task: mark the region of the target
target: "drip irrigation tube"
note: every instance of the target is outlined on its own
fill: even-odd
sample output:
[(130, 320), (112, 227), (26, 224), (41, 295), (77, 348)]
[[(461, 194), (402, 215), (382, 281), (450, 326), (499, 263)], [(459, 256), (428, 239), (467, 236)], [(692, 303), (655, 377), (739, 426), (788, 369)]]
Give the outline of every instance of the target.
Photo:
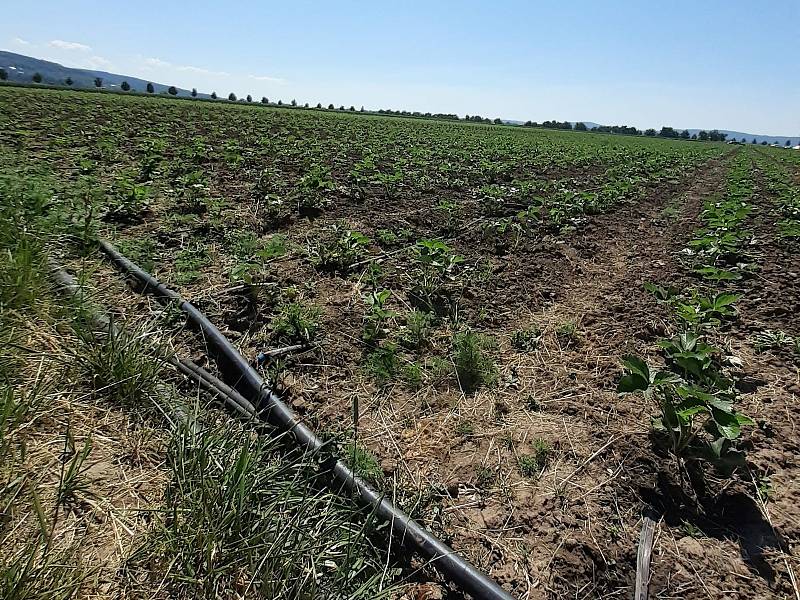
[[(319, 452), (324, 444), (311, 430), (299, 421), (291, 409), (270, 390), (256, 371), (224, 336), (197, 308), (118, 252), (108, 241), (100, 240), (100, 248), (118, 269), (134, 278), (141, 286), (143, 292), (149, 293), (163, 300), (175, 302), (188, 317), (190, 322), (202, 332), (209, 347), (215, 355), (222, 371), (235, 379), (234, 388), (239, 390), (260, 412), (258, 416), (281, 430), (291, 432), (299, 445), (307, 452)], [(395, 536), (414, 549), (450, 580), (477, 600), (514, 600), (511, 596), (496, 583), (385, 498), (357, 475), (342, 460), (336, 460), (330, 471), (334, 481), (382, 519), (389, 523)]]

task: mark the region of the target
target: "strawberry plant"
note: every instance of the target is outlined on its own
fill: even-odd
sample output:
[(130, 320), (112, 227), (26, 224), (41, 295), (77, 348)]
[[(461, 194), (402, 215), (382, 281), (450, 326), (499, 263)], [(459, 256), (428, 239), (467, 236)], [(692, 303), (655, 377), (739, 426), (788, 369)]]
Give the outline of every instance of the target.
[(327, 230), (314, 240), (307, 243), (306, 254), (311, 263), (319, 270), (335, 273), (346, 274), (354, 264), (360, 261), (366, 256), (370, 243), (370, 239), (357, 231), (346, 229), (341, 225), (337, 224)]
[(446, 288), (455, 281), (457, 268), (463, 261), (462, 257), (454, 253), (445, 243), (438, 240), (419, 240), (413, 250), (413, 256), (414, 266), (411, 273), (412, 282), (410, 296), (420, 307), (429, 312), (435, 312), (447, 298)]
[(109, 198), (103, 218), (108, 221), (125, 222), (132, 222), (142, 218), (149, 205), (149, 186), (137, 183), (126, 176), (115, 181), (112, 194)]
[(364, 325), (363, 338), (366, 343), (373, 343), (386, 336), (387, 331), (385, 327), (388, 321), (394, 317), (396, 313), (386, 308), (385, 304), (392, 294), (390, 290), (374, 290), (364, 297), (364, 299), (368, 306), (368, 311), (364, 317)]
[(621, 393), (642, 392), (647, 399), (655, 404), (660, 412), (651, 420), (654, 431), (679, 461), (707, 461), (724, 472), (744, 464), (744, 457), (736, 442), (744, 426), (753, 424), (752, 420), (734, 409), (735, 389), (730, 381), (720, 375), (711, 358), (712, 349), (704, 344), (699, 348), (696, 339), (686, 344), (679, 343), (671, 351), (677, 370), (654, 370), (643, 360), (634, 356), (625, 357), (622, 362), (628, 373), (620, 380), (617, 390)]

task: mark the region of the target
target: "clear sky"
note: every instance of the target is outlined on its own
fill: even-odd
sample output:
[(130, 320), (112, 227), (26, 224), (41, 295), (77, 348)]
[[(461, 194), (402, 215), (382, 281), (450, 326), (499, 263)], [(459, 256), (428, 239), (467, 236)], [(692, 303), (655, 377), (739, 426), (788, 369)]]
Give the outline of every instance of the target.
[(524, 120), (580, 120), (645, 127), (715, 128), (796, 137), (800, 134), (800, 0), (559, 0), (544, 2), (513, 0), (443, 2), (408, 0), (377, 2), (283, 0), (279, 2), (146, 0), (120, 1), (10, 1), (1, 8), (0, 48), (75, 66), (105, 70), (210, 93), (264, 96), (304, 102), (468, 114)]

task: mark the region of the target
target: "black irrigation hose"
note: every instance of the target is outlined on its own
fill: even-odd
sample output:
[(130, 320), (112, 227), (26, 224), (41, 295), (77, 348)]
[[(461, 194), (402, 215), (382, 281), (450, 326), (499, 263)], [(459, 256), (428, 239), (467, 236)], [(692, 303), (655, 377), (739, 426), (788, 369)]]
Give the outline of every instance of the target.
[(240, 416), (246, 419), (258, 419), (258, 412), (252, 404), (238, 392), (190, 360), (175, 357), (169, 362), (182, 373), (199, 384), (204, 390), (224, 400), (228, 400), (231, 408)]
[[(260, 417), (280, 429), (292, 433), (299, 445), (309, 452), (319, 452), (324, 444), (311, 430), (299, 421), (290, 408), (271, 391), (256, 371), (214, 325), (195, 307), (122, 255), (108, 242), (100, 240), (100, 248), (118, 269), (134, 277), (146, 292), (165, 300), (175, 302), (187, 315), (192, 324), (199, 328), (210, 348), (214, 352), (222, 370), (236, 376), (238, 380), (235, 386), (261, 410)], [(381, 518), (389, 523), (395, 535), (402, 541), (415, 549), (449, 579), (474, 598), (482, 600), (514, 600), (511, 596), (496, 583), (385, 498), (353, 472), (350, 467), (337, 459), (331, 470), (334, 481), (347, 491), (355, 495), (360, 502), (371, 509)]]

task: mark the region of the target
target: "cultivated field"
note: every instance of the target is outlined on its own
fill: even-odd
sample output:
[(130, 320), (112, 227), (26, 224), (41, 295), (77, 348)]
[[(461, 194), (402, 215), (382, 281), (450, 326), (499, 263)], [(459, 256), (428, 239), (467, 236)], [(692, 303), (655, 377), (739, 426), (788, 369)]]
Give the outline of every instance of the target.
[[(797, 597), (795, 546), (800, 540), (800, 433), (794, 426), (800, 414), (800, 151), (398, 118), (336, 112), (87, 93), (0, 88), (0, 191), (6, 221), (15, 225), (4, 237), (4, 286), (25, 289), (18, 270), (19, 231), (26, 231), (91, 288), (93, 302), (111, 307), (118, 323), (138, 332), (146, 321), (153, 338), (213, 370), (202, 340), (175, 314), (131, 290), (92, 246), (97, 236), (111, 239), (121, 251), (199, 307), (250, 360), (265, 351), (299, 345), (295, 351), (263, 361), (262, 368), (287, 403), (392, 499), (519, 598), (631, 598), (643, 517), (656, 520), (649, 594), (654, 598)], [(169, 428), (156, 418), (143, 421), (125, 398), (108, 399), (86, 380), (80, 400), (93, 408), (62, 407), (87, 440), (101, 426), (110, 447), (121, 442), (109, 420), (138, 419), (134, 432), (153, 443), (147, 468), (114, 462), (122, 480), (140, 474), (146, 490), (136, 509), (174, 508), (175, 486), (164, 483), (180, 470), (180, 452), (165, 466), (157, 456)], [(37, 368), (73, 336), (32, 309), (42, 302), (3, 293), (4, 378), (17, 393), (37, 377)], [(382, 546), (368, 535), (353, 542), (369, 550), (362, 576), (372, 593), (392, 582), (416, 581), (406, 597), (460, 597), (455, 589), (435, 590), (435, 574), (392, 559), (383, 570)], [(25, 462), (4, 445), (2, 547), (14, 546), (14, 528), (31, 526), (37, 511), (12, 508), (11, 482)], [(164, 585), (157, 593), (194, 593), (211, 575), (159, 563), (150, 559), (133, 577), (140, 585), (149, 568)], [(126, 562), (135, 537), (159, 529), (149, 517), (103, 540), (112, 547), (96, 559)], [(41, 450), (45, 430), (65, 445), (63, 429), (31, 410), (32, 423), (0, 431)], [(166, 368), (155, 378), (192, 404), (197, 392)], [(113, 569), (91, 585), (101, 596), (119, 584)], [(77, 521), (117, 501), (83, 500)], [(230, 590), (231, 570), (216, 592), (259, 593), (258, 585)], [(336, 516), (345, 511), (337, 499), (314, 497)], [(118, 523), (97, 518), (99, 534)], [(160, 553), (179, 552), (160, 537)], [(46, 464), (56, 469), (59, 446)], [(205, 419), (224, 418), (208, 408)]]

